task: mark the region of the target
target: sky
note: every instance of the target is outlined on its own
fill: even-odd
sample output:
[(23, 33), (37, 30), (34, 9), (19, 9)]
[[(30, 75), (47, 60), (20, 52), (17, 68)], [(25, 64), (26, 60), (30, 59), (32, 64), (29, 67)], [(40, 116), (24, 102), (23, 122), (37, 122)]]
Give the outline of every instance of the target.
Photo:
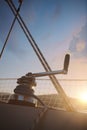
[[(61, 70), (63, 67), (64, 58), (66, 53), (70, 53), (70, 61), (68, 73), (67, 75), (58, 75), (58, 78), (81, 79), (87, 79), (87, 35), (86, 37), (87, 31), (87, 0), (24, 0), (21, 7), (20, 14), (22, 17), (33, 37), (45, 58), (48, 63), (52, 69), (53, 70)], [(45, 71), (43, 67), (27, 39), (20, 26), (16, 19), (16, 21), (4, 51), (2, 56), (0, 60), (0, 78), (19, 77), (29, 72), (35, 73), (36, 72), (41, 72)], [(7, 35), (11, 25), (14, 18), (14, 16), (11, 11), (8, 5), (4, 0), (0, 0), (0, 53), (1, 51), (3, 46)], [(18, 0), (13, 0), (14, 4), (15, 2), (16, 7), (18, 7)]]

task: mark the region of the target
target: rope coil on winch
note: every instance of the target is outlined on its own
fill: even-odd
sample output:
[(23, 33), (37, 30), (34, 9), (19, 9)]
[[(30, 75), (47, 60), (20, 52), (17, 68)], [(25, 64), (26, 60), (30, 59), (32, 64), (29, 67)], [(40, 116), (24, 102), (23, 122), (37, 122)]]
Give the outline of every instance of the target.
[[(39, 112), (37, 116), (34, 120), (30, 130), (36, 130), (38, 127), (41, 121), (48, 109), (48, 107), (35, 95), (34, 94), (34, 90), (32, 89), (33, 85), (35, 87), (36, 86), (35, 77), (32, 76), (32, 73), (30, 73), (26, 74), (27, 75), (20, 77), (22, 78), (17, 79), (17, 83), (20, 84), (14, 89), (14, 93), (18, 95), (18, 96), (22, 95), (26, 97), (25, 102), (26, 100), (26, 99), (30, 97), (34, 98), (38, 101), (40, 102), (43, 107), (42, 107), (40, 112)], [(33, 102), (32, 103), (33, 105)]]

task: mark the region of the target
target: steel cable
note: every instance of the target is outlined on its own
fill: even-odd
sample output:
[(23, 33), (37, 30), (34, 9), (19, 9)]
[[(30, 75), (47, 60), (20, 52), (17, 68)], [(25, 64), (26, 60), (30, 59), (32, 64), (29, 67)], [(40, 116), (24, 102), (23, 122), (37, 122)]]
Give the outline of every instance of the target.
[(5, 48), (10, 35), (12, 31), (14, 25), (17, 18), (17, 16), (20, 10), (22, 3), (20, 3), (18, 8), (14, 19), (11, 26), (6, 38), (6, 39), (3, 46), (0, 54), (0, 59), (2, 56), (3, 52)]

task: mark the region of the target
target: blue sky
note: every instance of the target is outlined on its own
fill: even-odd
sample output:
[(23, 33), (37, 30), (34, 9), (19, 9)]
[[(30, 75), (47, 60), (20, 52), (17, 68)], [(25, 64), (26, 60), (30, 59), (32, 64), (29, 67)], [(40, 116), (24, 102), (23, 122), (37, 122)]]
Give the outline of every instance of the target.
[[(61, 69), (63, 65), (64, 57), (66, 53), (70, 53), (71, 58), (70, 62), (69, 71), (67, 75), (63, 77), (66, 78), (87, 78), (87, 25), (87, 0), (24, 0), (21, 9), (20, 13), (22, 17), (30, 31), (36, 42), (43, 54), (46, 59), (53, 70)], [(18, 77), (23, 75), (29, 72), (40, 72), (44, 71), (43, 67), (40, 63), (35, 53), (29, 43), (18, 23), (17, 20), (16, 22), (3, 54), (1, 59), (0, 60), (0, 77)], [(0, 0), (0, 52), (1, 50), (3, 45), (11, 24), (14, 17), (6, 2), (2, 0)], [(17, 8), (18, 4), (17, 0), (13, 0)], [(59, 76), (62, 78), (63, 76), (64, 75)]]

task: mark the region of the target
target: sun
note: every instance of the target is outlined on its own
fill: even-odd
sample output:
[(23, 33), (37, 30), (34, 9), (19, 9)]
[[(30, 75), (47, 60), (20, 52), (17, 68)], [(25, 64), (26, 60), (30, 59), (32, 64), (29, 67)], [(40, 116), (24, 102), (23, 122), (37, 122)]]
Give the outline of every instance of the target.
[(85, 93), (81, 93), (79, 98), (81, 102), (86, 103), (87, 103), (87, 92), (83, 92)]

